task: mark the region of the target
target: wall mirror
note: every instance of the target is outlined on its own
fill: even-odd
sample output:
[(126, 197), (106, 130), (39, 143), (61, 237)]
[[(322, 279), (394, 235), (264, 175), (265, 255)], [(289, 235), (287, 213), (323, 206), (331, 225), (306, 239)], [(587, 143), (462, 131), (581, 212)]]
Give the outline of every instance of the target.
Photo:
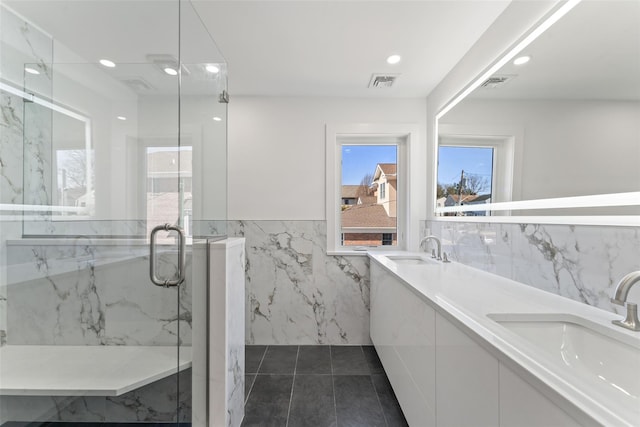
[(22, 146), (18, 158), (23, 160), (22, 164), (12, 164), (17, 174), (21, 174), (23, 182), (22, 200), (14, 199), (11, 204), (2, 204), (2, 211), (25, 212), (36, 216), (45, 215), (52, 219), (81, 218), (91, 218), (94, 214), (94, 154), (92, 144), (91, 119), (86, 116), (35, 93), (22, 89), (13, 83), (0, 82), (0, 94), (19, 98), (22, 102)]
[(510, 52), (460, 94), (437, 115), (438, 136), (437, 153), (438, 158), (436, 216), (575, 216), (607, 218), (638, 224), (640, 203), (640, 1), (578, 1), (566, 3), (554, 23), (522, 48)]

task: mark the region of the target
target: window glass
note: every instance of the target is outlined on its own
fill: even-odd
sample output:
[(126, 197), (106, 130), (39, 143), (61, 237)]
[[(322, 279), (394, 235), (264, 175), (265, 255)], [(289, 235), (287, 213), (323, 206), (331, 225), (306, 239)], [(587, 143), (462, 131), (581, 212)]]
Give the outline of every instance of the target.
[[(86, 149), (72, 149), (70, 150), (56, 150), (57, 180), (57, 195), (58, 205), (69, 207), (87, 208), (86, 214), (92, 215), (94, 210), (94, 202), (95, 194), (88, 184), (94, 180), (94, 166), (95, 160), (94, 151), (90, 150), (88, 154)], [(66, 215), (67, 213), (63, 211), (60, 215)]]
[(437, 203), (437, 207), (443, 207), (469, 205), (478, 205), (479, 209), (475, 211), (459, 213), (444, 213), (448, 215), (485, 216), (488, 212), (481, 209), (484, 204), (491, 203), (494, 183), (494, 148), (490, 147), (456, 146), (446, 146), (440, 145), (438, 151)]
[(192, 211), (192, 147), (171, 147), (155, 146), (157, 147), (146, 147), (146, 213), (148, 228), (147, 236), (155, 225), (167, 223), (184, 227), (186, 235), (190, 235), (190, 223)]
[(366, 246), (397, 245), (397, 171), (398, 145), (342, 145), (341, 192), (342, 205), (340, 222), (342, 241), (342, 246)]

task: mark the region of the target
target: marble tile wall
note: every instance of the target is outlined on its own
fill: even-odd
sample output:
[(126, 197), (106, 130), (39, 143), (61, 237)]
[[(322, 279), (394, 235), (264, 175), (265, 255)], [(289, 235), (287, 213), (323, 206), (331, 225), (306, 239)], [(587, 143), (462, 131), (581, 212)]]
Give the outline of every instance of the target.
[[(91, 239), (83, 238), (79, 242), (71, 243), (29, 245), (22, 243), (8, 246), (8, 259), (6, 297), (9, 303), (7, 309), (7, 344), (108, 345), (175, 345), (179, 326), (181, 330), (180, 339), (183, 344), (190, 344), (191, 317), (191, 279), (187, 277), (187, 286), (166, 289), (152, 285), (148, 277), (148, 249), (147, 245), (125, 246), (95, 244)], [(176, 268), (177, 255), (170, 250), (161, 250), (158, 256), (159, 275), (172, 276)], [(187, 274), (191, 274), (189, 264), (192, 259), (187, 255)]]
[[(188, 422), (191, 418), (191, 374), (190, 370), (185, 370), (179, 374), (168, 377), (122, 395), (113, 397), (89, 396), (78, 397), (58, 396), (0, 396), (0, 422), (20, 420), (25, 421), (105, 422), (168, 422), (173, 421)], [(177, 382), (179, 381), (182, 392), (178, 393)]]
[[(0, 76), (2, 82), (15, 88), (46, 94), (51, 94), (51, 79), (50, 66), (53, 55), (53, 43), (51, 38), (0, 4)], [(25, 126), (28, 121), (32, 126), (34, 121), (46, 121), (46, 117), (25, 113), (25, 103), (22, 97), (0, 89), (0, 204), (22, 204), (24, 201), (25, 141), (29, 142), (30, 151), (36, 150), (38, 160), (48, 158), (36, 141), (46, 140), (47, 128), (43, 128), (41, 134), (36, 134), (33, 126), (31, 133), (25, 133)], [(6, 286), (6, 250), (0, 250), (0, 345), (4, 344), (5, 340), (7, 319)], [(5, 248), (6, 240), (18, 238), (22, 231), (22, 223), (13, 218), (11, 212), (0, 211), (0, 248)], [(31, 79), (25, 76), (24, 68), (26, 64), (40, 71), (39, 79)], [(29, 164), (35, 166), (37, 162)]]
[[(623, 313), (625, 309), (611, 303), (610, 299), (617, 283), (627, 273), (640, 269), (640, 227), (630, 227), (488, 223), (426, 221), (425, 226), (433, 234), (441, 237), (444, 251), (451, 255), (451, 259), (546, 291), (612, 312)], [(640, 300), (640, 291), (632, 290), (629, 299)]]
[(317, 344), (370, 344), (369, 329), (369, 265), (367, 257), (353, 256), (326, 256), (326, 221), (241, 221), (237, 220), (228, 222), (227, 229), (228, 235), (246, 237), (246, 344), (289, 344), (294, 345)]
[[(210, 244), (209, 295), (209, 323), (206, 329), (209, 339), (208, 380), (211, 385), (222, 385), (210, 388), (209, 401), (210, 424), (216, 426), (239, 427), (244, 416), (245, 382), (244, 356), (245, 352), (245, 267), (246, 263), (245, 250), (245, 238), (229, 238)], [(199, 402), (194, 401), (194, 408), (199, 414), (207, 411), (197, 410)], [(198, 351), (194, 342), (194, 352)], [(194, 357), (194, 371), (196, 366)]]
[[(174, 345), (191, 345), (192, 314), (191, 255), (187, 256), (187, 283), (177, 288), (165, 288), (152, 285), (148, 277), (148, 248), (147, 244), (133, 245), (100, 244), (86, 237), (78, 239), (38, 239), (32, 245), (25, 241), (9, 242), (6, 295), (7, 301), (7, 344), (84, 345)], [(3, 419), (82, 421), (173, 421), (176, 417), (176, 402), (179, 398), (180, 421), (189, 421), (191, 416), (191, 371), (180, 374), (180, 393), (176, 392), (176, 378), (170, 377), (117, 397), (82, 397), (78, 398), (1, 396), (0, 403), (3, 409)], [(158, 256), (159, 277), (171, 277), (175, 273), (177, 256), (175, 252), (160, 248)], [(14, 418), (5, 418), (9, 413)]]

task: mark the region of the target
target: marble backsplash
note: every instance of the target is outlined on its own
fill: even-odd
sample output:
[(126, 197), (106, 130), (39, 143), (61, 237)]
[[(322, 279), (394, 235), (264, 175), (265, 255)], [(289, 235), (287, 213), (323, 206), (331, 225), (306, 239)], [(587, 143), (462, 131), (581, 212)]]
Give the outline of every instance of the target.
[(317, 344), (370, 344), (369, 329), (369, 262), (366, 256), (327, 256), (326, 251), (326, 221), (275, 221), (237, 220), (228, 222), (227, 229), (229, 236), (246, 237), (246, 344), (290, 344), (294, 345)]
[[(628, 273), (640, 269), (640, 228), (632, 227), (494, 223), (426, 221), (424, 226), (433, 234), (441, 238), (444, 251), (455, 261), (529, 285), (574, 300), (609, 311), (622, 314), (625, 309), (611, 303), (610, 299), (619, 280)], [(629, 296), (630, 300), (640, 301), (640, 289), (633, 289)]]

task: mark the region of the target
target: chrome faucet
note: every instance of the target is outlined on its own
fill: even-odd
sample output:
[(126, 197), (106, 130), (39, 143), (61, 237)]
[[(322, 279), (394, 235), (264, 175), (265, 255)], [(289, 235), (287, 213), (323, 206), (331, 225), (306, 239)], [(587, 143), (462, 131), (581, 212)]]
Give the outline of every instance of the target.
[(612, 323), (621, 327), (635, 331), (640, 331), (640, 322), (638, 318), (637, 304), (633, 303), (627, 303), (626, 300), (631, 287), (636, 283), (640, 281), (640, 271), (635, 271), (624, 276), (616, 286), (615, 294), (611, 301), (612, 303), (623, 306), (626, 305), (627, 311), (626, 318), (623, 320), (614, 320)]
[[(435, 241), (436, 245), (436, 253), (432, 257), (437, 259), (438, 260), (442, 260), (441, 242), (440, 241), (436, 236), (432, 235), (425, 237), (421, 239), (419, 246), (422, 250), (424, 244), (430, 241), (431, 240)], [(425, 250), (426, 252), (426, 248), (424, 248)]]

